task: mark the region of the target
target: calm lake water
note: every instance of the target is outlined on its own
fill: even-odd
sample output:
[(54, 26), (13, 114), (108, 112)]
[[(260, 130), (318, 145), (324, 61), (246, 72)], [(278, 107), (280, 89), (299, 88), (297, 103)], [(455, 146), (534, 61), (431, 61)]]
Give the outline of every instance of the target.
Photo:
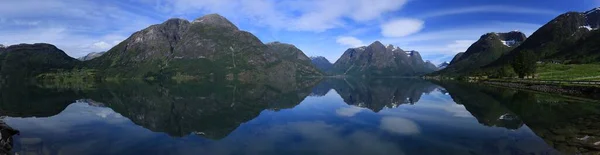
[(62, 154), (73, 155), (88, 154), (99, 155), (122, 154), (230, 154), (234, 155), (305, 154), (377, 155), (418, 154), (558, 154), (597, 153), (600, 149), (600, 104), (593, 100), (568, 98), (550, 94), (544, 94), (450, 82), (439, 83), (413, 79), (383, 79), (369, 80), (343, 79), (326, 79), (319, 81), (287, 86), (276, 86), (232, 83), (226, 84), (203, 83), (167, 84), (152, 84), (141, 82), (129, 82), (97, 85), (93, 88), (61, 89), (54, 87), (6, 87), (2, 89), (0, 108), (1, 122), (21, 133), (13, 136), (11, 154)]

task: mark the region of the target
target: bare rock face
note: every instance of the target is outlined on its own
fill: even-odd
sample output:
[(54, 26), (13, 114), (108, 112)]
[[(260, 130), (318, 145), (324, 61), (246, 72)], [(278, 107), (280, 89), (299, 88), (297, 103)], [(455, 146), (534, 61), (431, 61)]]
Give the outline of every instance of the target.
[[(310, 64), (310, 60), (303, 52), (291, 45), (285, 45), (269, 46), (264, 44), (255, 36), (248, 32), (240, 30), (227, 19), (217, 14), (209, 14), (191, 22), (181, 19), (171, 19), (161, 24), (151, 26), (135, 33), (130, 37), (110, 50), (102, 57), (93, 60), (88, 63), (90, 67), (97, 68), (103, 71), (103, 75), (108, 75), (120, 77), (133, 77), (160, 76), (168, 78), (174, 75), (189, 75), (210, 78), (226, 77), (248, 80), (264, 79), (272, 73), (285, 72), (280, 68), (286, 68), (306, 62)], [(316, 70), (313, 65), (300, 65), (307, 70)], [(320, 73), (307, 71), (306, 76), (320, 75)], [(295, 73), (291, 77), (302, 76)], [(277, 65), (288, 65), (288, 67), (282, 67)], [(289, 56), (294, 55), (294, 60)]]
[(368, 46), (356, 48), (351, 48), (346, 51), (334, 65), (333, 71), (338, 74), (365, 76), (410, 76), (421, 75), (425, 73), (429, 73), (434, 71), (427, 68), (419, 53), (415, 51), (408, 52), (408, 53), (401, 49), (392, 45), (384, 46), (380, 41), (376, 41)]
[(238, 30), (238, 28), (232, 23), (224, 17), (220, 15), (216, 14), (209, 14), (195, 20), (191, 23), (197, 23), (214, 26), (215, 27), (224, 27), (233, 29)]

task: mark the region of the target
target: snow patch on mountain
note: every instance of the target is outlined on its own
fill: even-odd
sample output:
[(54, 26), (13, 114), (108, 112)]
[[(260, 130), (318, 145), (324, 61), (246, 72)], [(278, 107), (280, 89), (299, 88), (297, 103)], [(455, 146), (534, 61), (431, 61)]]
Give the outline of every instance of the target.
[(501, 40), (502, 43), (506, 46), (511, 47), (517, 44), (517, 41), (513, 40)]

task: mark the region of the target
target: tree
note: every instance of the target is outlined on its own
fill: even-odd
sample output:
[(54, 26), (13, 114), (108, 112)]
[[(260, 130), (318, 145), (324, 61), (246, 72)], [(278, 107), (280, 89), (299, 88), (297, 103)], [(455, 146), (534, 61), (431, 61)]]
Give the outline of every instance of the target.
[(522, 51), (518, 53), (512, 63), (512, 66), (515, 72), (520, 77), (518, 78), (523, 78), (529, 75), (534, 75), (536, 71), (537, 56), (532, 51), (528, 50), (524, 51)]

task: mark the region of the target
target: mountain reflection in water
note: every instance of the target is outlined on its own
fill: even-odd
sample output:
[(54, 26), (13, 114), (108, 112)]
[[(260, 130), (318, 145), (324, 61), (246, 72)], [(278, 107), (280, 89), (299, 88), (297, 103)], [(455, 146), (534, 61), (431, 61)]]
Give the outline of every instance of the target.
[(27, 154), (258, 154), (521, 154), (598, 153), (600, 132), (594, 130), (600, 127), (596, 124), (600, 111), (599, 104), (590, 101), (505, 89), (485, 87), (453, 82), (433, 82), (416, 79), (332, 79), (299, 81), (285, 86), (264, 84), (232, 83), (158, 83), (130, 82), (97, 84), (94, 89), (64, 89), (29, 87), (2, 87), (0, 110), (3, 122), (9, 127), (19, 130), (20, 134), (12, 136), (15, 142), (9, 145), (13, 153)]

